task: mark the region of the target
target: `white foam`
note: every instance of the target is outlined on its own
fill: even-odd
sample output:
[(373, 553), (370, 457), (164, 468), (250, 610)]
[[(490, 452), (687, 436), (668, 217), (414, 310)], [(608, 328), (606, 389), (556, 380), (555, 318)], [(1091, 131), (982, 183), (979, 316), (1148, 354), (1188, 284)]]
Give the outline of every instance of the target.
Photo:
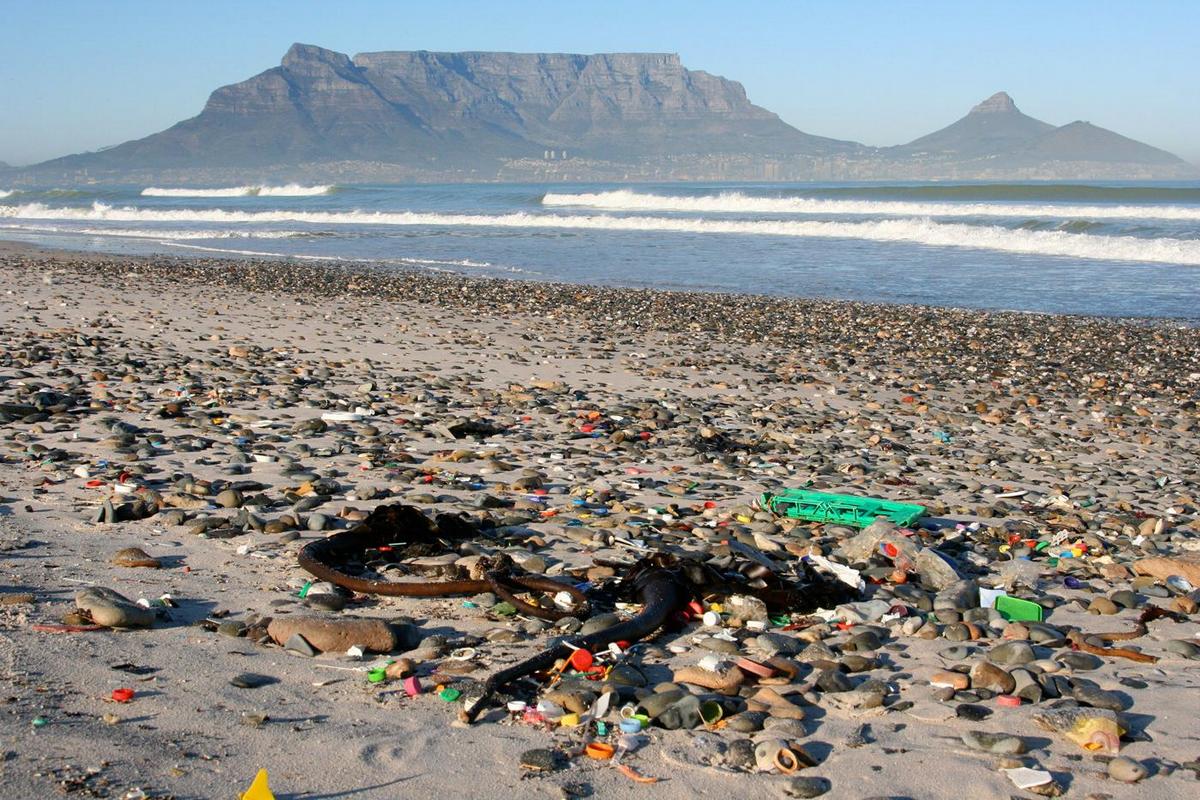
[(0, 218), (158, 222), (195, 222), (233, 224), (305, 223), (320, 225), (429, 226), (523, 229), (570, 229), (711, 234), (760, 235), (803, 238), (853, 239), (880, 242), (901, 242), (928, 246), (982, 249), (1012, 253), (1100, 260), (1170, 263), (1200, 266), (1200, 240), (1165, 238), (1148, 239), (1129, 236), (1107, 236), (1059, 231), (1042, 231), (939, 222), (928, 218), (890, 219), (870, 221), (762, 220), (707, 219), (641, 216), (631, 217), (513, 213), (504, 215), (466, 215), (408, 212), (233, 211), (220, 209), (163, 209), (115, 208), (97, 202), (90, 208), (53, 208), (38, 204), (0, 207)]
[(184, 230), (77, 227), (40, 225), (0, 224), (0, 230), (41, 233), (67, 234), (124, 238), (142, 238), (168, 241), (181, 240), (226, 239), (279, 239), (305, 236), (305, 232), (268, 230), (206, 230), (202, 229)]
[(15, 192), (12, 190), (4, 190), (0, 189), (0, 199), (10, 197)]
[(1200, 220), (1200, 207), (1172, 205), (1096, 205), (977, 203), (945, 203), (827, 199), (800, 197), (757, 197), (735, 192), (701, 196), (681, 196), (646, 194), (624, 189), (604, 192), (572, 194), (546, 193), (541, 204), (550, 207), (572, 207), (624, 211), (660, 211), (702, 213), (753, 213), (946, 217), (999, 217)]
[(209, 189), (148, 187), (142, 190), (141, 195), (150, 197), (205, 198), (258, 196), (291, 197), (316, 196), (330, 193), (334, 187), (329, 185), (304, 186), (296, 184), (289, 184), (281, 186), (245, 186)]

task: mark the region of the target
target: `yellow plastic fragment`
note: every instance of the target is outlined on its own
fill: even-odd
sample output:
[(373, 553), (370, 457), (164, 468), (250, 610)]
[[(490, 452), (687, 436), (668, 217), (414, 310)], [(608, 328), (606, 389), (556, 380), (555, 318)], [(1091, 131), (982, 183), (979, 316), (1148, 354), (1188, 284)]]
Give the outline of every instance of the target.
[(266, 769), (260, 769), (249, 788), (245, 793), (239, 795), (239, 800), (276, 800), (268, 785), (268, 774)]

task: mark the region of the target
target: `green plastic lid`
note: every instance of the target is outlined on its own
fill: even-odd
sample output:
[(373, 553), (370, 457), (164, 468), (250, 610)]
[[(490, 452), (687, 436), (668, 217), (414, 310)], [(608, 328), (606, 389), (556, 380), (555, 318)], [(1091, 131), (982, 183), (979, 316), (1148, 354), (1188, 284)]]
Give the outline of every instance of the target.
[(996, 598), (995, 608), (1007, 621), (1028, 621), (1041, 622), (1043, 618), (1044, 608), (1036, 603), (1005, 595)]

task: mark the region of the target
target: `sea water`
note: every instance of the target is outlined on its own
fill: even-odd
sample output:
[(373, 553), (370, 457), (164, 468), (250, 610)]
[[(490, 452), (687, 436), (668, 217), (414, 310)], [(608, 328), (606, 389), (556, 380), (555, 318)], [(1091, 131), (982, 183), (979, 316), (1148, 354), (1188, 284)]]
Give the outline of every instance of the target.
[(71, 189), (0, 189), (0, 238), (99, 251), (320, 259), (533, 280), (1045, 312), (1200, 319), (1200, 182), (1172, 183), (665, 184), (661, 185), (529, 184), (435, 185), (258, 185), (193, 188), (169, 186), (94, 186)]

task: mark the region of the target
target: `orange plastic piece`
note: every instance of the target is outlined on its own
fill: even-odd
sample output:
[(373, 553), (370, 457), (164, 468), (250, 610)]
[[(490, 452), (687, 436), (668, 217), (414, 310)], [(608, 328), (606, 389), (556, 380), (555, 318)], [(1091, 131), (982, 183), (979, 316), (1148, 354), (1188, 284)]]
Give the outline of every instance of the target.
[(597, 760), (606, 760), (612, 758), (615, 752), (615, 748), (611, 745), (601, 742), (592, 742), (586, 745), (585, 750), (586, 755)]

